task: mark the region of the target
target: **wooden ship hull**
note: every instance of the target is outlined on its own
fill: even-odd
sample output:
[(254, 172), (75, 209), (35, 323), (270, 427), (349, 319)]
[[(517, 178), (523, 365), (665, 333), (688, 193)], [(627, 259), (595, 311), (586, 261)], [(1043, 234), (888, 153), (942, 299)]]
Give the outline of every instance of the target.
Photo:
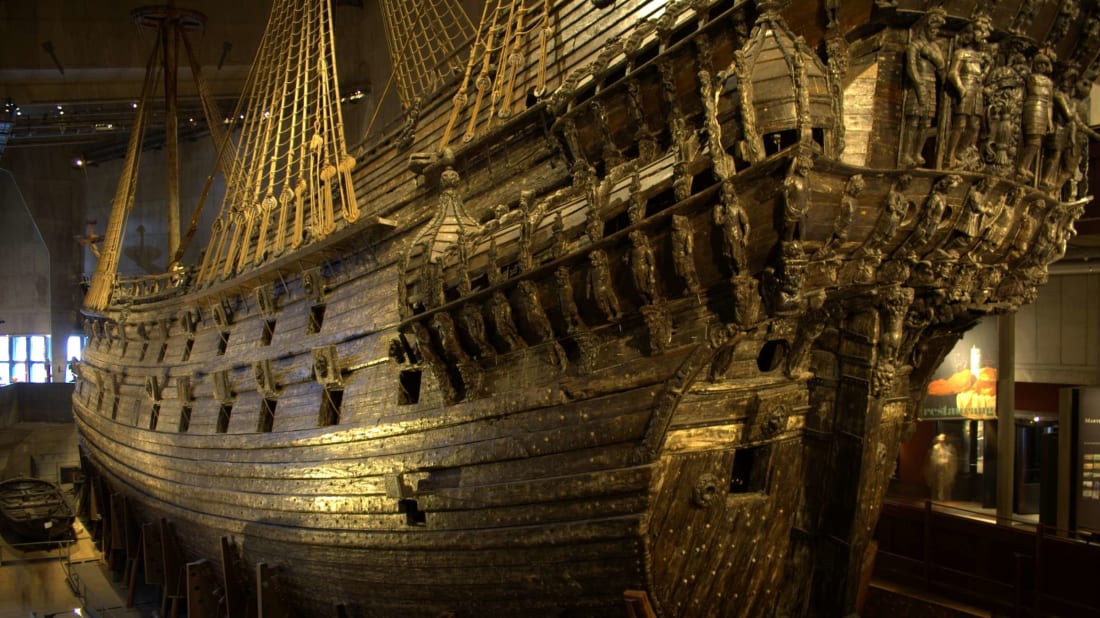
[[(913, 422), (931, 374), (959, 337), (983, 315), (1013, 310), (1033, 298), (1084, 204), (1073, 175), (1024, 160), (1027, 135), (995, 136), (987, 113), (971, 148), (1014, 156), (966, 161), (949, 153), (954, 116), (946, 90), (926, 129), (912, 109), (911, 47), (939, 16), (938, 46), (946, 54), (977, 19), (975, 2), (944, 1), (945, 14), (916, 1), (820, 3), (675, 2), (656, 10), (643, 2), (563, 3), (556, 27), (562, 40), (576, 41), (536, 102), (450, 149), (434, 149), (453, 124), (449, 92), (411, 114), (406, 130), (360, 152), (350, 173), (357, 209), (337, 210), (332, 230), (294, 245), (293, 212), (260, 231), (242, 224), (216, 231), (206, 262), (191, 275), (113, 283), (110, 302), (86, 308), (89, 342), (73, 402), (90, 477), (91, 505), (107, 555), (164, 587), (166, 598), (187, 598), (192, 615), (287, 615), (631, 616), (842, 615), (856, 609), (862, 573), (873, 555), (871, 536), (901, 439)], [(1086, 27), (1046, 4), (1001, 2), (991, 17), (991, 68), (1012, 61), (1008, 50), (1050, 46), (1084, 75), (1095, 65), (1097, 45), (1078, 41)], [(1078, 8), (1091, 25), (1100, 15), (1092, 6)], [(904, 162), (911, 150), (929, 163)]]
[(26, 542), (44, 542), (71, 539), (72, 525), (75, 518), (74, 511), (58, 487), (54, 484), (40, 479), (28, 478), (14, 478), (0, 482), (0, 525)]

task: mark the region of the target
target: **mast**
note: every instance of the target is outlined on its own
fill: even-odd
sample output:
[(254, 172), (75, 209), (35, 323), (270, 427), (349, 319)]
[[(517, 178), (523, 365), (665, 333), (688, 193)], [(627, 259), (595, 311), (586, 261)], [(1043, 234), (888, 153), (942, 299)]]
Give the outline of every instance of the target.
[[(103, 310), (110, 304), (117, 277), (117, 272), (127, 220), (133, 206), (142, 146), (149, 116), (149, 106), (158, 71), (163, 70), (165, 105), (165, 142), (167, 165), (165, 204), (167, 212), (169, 273), (182, 253), (180, 229), (178, 130), (178, 71), (179, 43), (187, 31), (201, 31), (205, 29), (206, 17), (201, 12), (169, 6), (142, 6), (130, 13), (131, 18), (136, 24), (156, 31), (155, 43), (146, 67), (146, 74), (140, 100), (137, 106), (123, 166), (100, 256), (85, 302), (85, 308), (95, 311)], [(215, 139), (226, 134), (220, 127), (214, 127), (219, 115), (210, 113), (216, 107), (203, 83), (199, 82), (198, 90)], [(188, 45), (187, 52), (197, 81), (196, 62)], [(219, 151), (227, 146), (227, 139), (216, 139)]]

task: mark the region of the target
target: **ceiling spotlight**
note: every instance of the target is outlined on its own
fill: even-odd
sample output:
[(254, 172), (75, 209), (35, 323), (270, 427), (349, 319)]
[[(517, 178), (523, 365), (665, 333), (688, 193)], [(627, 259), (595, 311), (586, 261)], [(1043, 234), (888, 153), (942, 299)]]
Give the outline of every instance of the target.
[(132, 102), (131, 105), (132, 108), (135, 109), (138, 107), (138, 103), (136, 102)]
[(78, 168), (82, 168), (85, 164), (85, 160), (80, 157), (78, 157), (73, 160), (73, 166)]

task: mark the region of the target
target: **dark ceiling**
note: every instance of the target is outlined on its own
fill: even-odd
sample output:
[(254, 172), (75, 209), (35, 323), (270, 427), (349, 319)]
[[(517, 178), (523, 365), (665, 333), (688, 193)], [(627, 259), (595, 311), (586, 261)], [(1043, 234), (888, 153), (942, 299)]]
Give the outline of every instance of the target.
[[(150, 13), (141, 0), (80, 0), (26, 1), (0, 0), (0, 149), (52, 145), (70, 145), (94, 158), (116, 157), (129, 132), (145, 73), (145, 68), (156, 39), (156, 30), (139, 24), (136, 16)], [(179, 3), (193, 31), (187, 34), (208, 86), (224, 113), (232, 112), (262, 34), (271, 0), (219, 1), (199, 0)], [(181, 51), (179, 65), (179, 118), (182, 139), (204, 130), (201, 109), (186, 57)], [(164, 111), (162, 102), (153, 107), (147, 137), (152, 140), (163, 134)]]

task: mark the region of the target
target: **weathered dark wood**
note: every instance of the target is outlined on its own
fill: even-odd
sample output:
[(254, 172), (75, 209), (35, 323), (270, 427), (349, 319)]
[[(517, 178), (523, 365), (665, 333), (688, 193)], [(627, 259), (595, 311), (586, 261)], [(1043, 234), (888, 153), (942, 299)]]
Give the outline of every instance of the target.
[[(1071, 18), (1079, 3), (997, 2), (985, 33), (981, 7), (971, 2), (552, 2), (549, 89), (528, 106), (532, 67), (521, 67), (508, 118), (491, 118), (483, 107), (477, 138), (440, 153), (453, 85), (426, 99), (400, 135), (395, 131), (358, 151), (352, 180), (364, 213), (300, 250), (261, 261), (226, 278), (185, 284), (176, 297), (139, 298), (88, 317), (89, 342), (73, 410), (87, 447), (93, 487), (134, 500), (135, 516), (178, 532), (162, 539), (166, 601), (184, 560), (219, 559), (230, 616), (285, 615), (847, 615), (861, 603), (862, 576), (874, 553), (871, 536), (893, 456), (933, 369), (959, 334), (983, 314), (1010, 311), (1032, 298), (1081, 211), (1076, 170), (1033, 163), (1076, 155), (1054, 149), (1023, 114), (1053, 110), (1058, 98), (1078, 105), (1062, 81), (1100, 58), (1100, 45), (1080, 40), (1095, 11)], [(1013, 52), (1059, 49), (1059, 63), (1047, 98), (1046, 67), (1035, 65), (1029, 82)], [(111, 499), (104, 503), (106, 547), (126, 548), (124, 520)], [(1076, 121), (1058, 102), (1060, 131)]]
[(186, 564), (187, 588), (187, 614), (189, 618), (217, 618), (224, 615), (224, 611), (221, 607), (221, 600), (217, 594), (219, 588), (217, 579), (210, 562), (206, 559)]
[(264, 563), (257, 563), (256, 568), (256, 584), (257, 614), (258, 618), (290, 618), (291, 613), (284, 593), (280, 575), (281, 569), (270, 566)]

